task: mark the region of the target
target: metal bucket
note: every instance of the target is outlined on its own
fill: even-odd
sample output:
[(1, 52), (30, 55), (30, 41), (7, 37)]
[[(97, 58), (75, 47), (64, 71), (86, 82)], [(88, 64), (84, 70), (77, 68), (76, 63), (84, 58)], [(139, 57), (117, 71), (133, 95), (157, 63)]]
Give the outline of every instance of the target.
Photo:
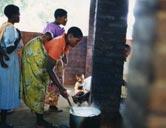
[(94, 107), (73, 107), (73, 110), (70, 110), (70, 119), (69, 124), (70, 122), (70, 128), (100, 128), (100, 119), (101, 111), (98, 109)]

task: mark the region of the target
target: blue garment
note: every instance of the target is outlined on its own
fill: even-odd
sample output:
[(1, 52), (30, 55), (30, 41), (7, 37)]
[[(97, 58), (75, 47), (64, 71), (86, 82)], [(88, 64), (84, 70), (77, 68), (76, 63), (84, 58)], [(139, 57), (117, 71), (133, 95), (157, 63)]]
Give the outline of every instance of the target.
[[(19, 94), (20, 80), (20, 73), (19, 60), (17, 52), (17, 49), (16, 49), (10, 54), (8, 54), (10, 60), (4, 62), (8, 65), (8, 68), (4, 68), (0, 66), (0, 109), (12, 109), (18, 107), (20, 104)], [(10, 46), (14, 46), (14, 42), (18, 37), (18, 33), (15, 28), (14, 26), (8, 26), (5, 31), (3, 35), (2, 39), (0, 43), (0, 45), (6, 48)]]

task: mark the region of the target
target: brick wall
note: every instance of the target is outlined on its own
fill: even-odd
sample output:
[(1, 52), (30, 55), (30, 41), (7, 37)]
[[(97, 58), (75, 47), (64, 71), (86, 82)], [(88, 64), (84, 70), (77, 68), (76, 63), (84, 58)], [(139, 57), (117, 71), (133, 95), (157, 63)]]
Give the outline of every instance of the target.
[[(65, 68), (65, 77), (64, 82), (66, 85), (70, 85), (75, 83), (75, 74), (78, 73), (83, 73), (85, 74), (86, 57), (87, 51), (86, 52), (87, 47), (87, 37), (84, 37), (82, 41), (74, 48), (71, 50), (68, 56), (68, 64)], [(22, 32), (23, 43), (25, 44), (31, 39), (34, 37), (38, 36), (42, 33), (30, 32)]]
[(74, 48), (70, 51), (68, 58), (69, 58), (68, 64), (65, 69), (65, 83), (68, 84), (74, 84), (75, 82), (75, 74), (77, 73), (81, 73), (85, 74), (86, 57), (87, 53), (86, 55), (87, 45), (87, 37), (84, 37), (80, 43)]
[(26, 32), (22, 31), (22, 39), (24, 44), (25, 44), (30, 40), (35, 37), (41, 35), (41, 33), (33, 32)]

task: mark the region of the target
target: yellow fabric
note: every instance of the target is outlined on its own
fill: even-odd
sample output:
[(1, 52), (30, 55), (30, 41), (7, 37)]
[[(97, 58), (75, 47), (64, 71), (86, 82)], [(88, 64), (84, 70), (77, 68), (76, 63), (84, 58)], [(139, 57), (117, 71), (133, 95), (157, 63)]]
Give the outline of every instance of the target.
[(38, 113), (43, 114), (44, 110), (44, 102), (47, 85), (49, 84), (50, 80), (49, 74), (48, 74), (46, 69), (47, 59), (47, 54), (43, 46), (41, 39), (38, 37), (34, 39), (27, 43), (23, 49), (22, 60), (22, 96), (25, 103), (31, 110)]
[(6, 28), (7, 27), (11, 25), (13, 26), (13, 24), (9, 22), (6, 22), (2, 24), (0, 28), (0, 42), (2, 38), (5, 30)]

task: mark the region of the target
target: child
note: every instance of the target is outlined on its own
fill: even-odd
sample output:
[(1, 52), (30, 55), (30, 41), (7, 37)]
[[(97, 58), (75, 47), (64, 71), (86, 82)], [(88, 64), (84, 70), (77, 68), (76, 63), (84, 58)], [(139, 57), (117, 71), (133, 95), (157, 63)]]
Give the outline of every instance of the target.
[(54, 13), (54, 19), (56, 19), (52, 22), (48, 23), (44, 29), (43, 33), (49, 32), (51, 34), (52, 38), (59, 36), (63, 34), (64, 34), (65, 31), (63, 27), (59, 26), (61, 25), (65, 26), (67, 22), (67, 11), (63, 9), (59, 9), (61, 8), (57, 9), (56, 9)]
[[(82, 102), (87, 101), (88, 103), (90, 91), (91, 79), (91, 77), (89, 77), (85, 79), (84, 75), (82, 74), (77, 74), (76, 77), (77, 82), (75, 84), (74, 90), (75, 94), (76, 95), (72, 96), (74, 103), (78, 103), (77, 102), (81, 104)], [(90, 79), (90, 83), (89, 81)]]
[(77, 83), (76, 81), (74, 89), (75, 93), (76, 96), (80, 96), (83, 95), (85, 90), (84, 89), (84, 79), (85, 79), (83, 74), (78, 74), (76, 75), (76, 79)]
[[(67, 22), (67, 11), (63, 9), (59, 8), (55, 10), (54, 15), (54, 19), (56, 19), (52, 22), (48, 23), (46, 27), (44, 29), (43, 33), (47, 33), (46, 32), (50, 33), (51, 37), (54, 38), (58, 36), (63, 35), (65, 31), (63, 27), (60, 27), (62, 26), (60, 25), (65, 26)], [(58, 103), (59, 95), (58, 90), (55, 88), (53, 87), (56, 87), (51, 85), (53, 84), (50, 84), (49, 83), (48, 88), (46, 96), (46, 104), (50, 105), (49, 106), (49, 111), (54, 112), (62, 112), (62, 110), (61, 110), (57, 107)], [(62, 65), (67, 64), (67, 58), (65, 54), (64, 55), (59, 61), (58, 61), (56, 66), (55, 69), (57, 72), (57, 74), (61, 82), (62, 84), (64, 80), (64, 66)], [(48, 89), (50, 88), (54, 89), (52, 90)]]

